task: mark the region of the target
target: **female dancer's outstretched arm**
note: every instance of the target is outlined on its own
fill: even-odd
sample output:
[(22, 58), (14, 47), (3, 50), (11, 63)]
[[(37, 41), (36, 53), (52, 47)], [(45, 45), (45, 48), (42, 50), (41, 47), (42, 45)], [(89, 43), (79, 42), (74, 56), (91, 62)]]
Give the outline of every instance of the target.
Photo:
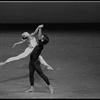
[(20, 41), (14, 44), (13, 47), (13, 49), (16, 45), (24, 43), (26, 40), (21, 39), (23, 40), (21, 41)]

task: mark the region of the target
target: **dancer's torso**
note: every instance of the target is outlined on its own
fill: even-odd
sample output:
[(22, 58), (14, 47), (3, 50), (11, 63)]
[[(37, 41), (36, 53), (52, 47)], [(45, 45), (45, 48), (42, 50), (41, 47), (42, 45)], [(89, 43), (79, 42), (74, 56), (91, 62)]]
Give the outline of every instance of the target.
[(38, 60), (38, 58), (42, 51), (44, 47), (44, 45), (48, 43), (49, 41), (46, 36), (42, 39), (37, 41), (39, 42), (38, 43), (35, 47), (30, 56), (30, 61), (33, 62), (36, 60)]
[(35, 62), (33, 61), (38, 60), (39, 54), (40, 56), (42, 49), (43, 51), (43, 44), (39, 44), (37, 45), (36, 45), (30, 56), (30, 57), (31, 62)]
[(34, 48), (37, 44), (36, 38), (35, 37), (31, 37), (28, 39), (29, 45), (27, 45), (31, 48)]

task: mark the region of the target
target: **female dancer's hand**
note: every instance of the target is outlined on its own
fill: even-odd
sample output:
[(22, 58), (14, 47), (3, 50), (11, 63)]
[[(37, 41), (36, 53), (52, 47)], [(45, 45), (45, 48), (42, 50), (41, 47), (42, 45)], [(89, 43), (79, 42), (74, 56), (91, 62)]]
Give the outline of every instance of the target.
[(13, 46), (13, 49), (16, 45), (15, 43)]
[(43, 28), (44, 25), (42, 24), (43, 25), (39, 25), (38, 28)]

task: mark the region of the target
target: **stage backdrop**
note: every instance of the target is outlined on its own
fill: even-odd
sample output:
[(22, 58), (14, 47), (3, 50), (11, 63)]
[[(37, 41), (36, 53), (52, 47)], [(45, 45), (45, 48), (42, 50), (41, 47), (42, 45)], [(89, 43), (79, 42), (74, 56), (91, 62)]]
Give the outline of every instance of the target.
[(98, 2), (87, 1), (89, 2), (83, 1), (84, 2), (80, 1), (78, 2), (76, 1), (73, 2), (73, 1), (58, 2), (54, 1), (56, 2), (51, 1), (53, 2), (44, 1), (46, 2), (41, 1), (33, 2), (35, 1), (27, 2), (11, 2), (7, 1), (9, 2), (0, 2), (0, 23), (82, 23), (80, 22), (84, 23), (86, 22), (95, 23), (100, 22), (100, 4), (99, 0)]

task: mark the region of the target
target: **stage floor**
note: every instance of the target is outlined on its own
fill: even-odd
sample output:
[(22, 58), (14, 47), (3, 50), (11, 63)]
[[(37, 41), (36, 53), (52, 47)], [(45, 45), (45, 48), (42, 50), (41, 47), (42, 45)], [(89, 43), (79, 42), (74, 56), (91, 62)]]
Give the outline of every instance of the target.
[[(100, 98), (100, 35), (98, 32), (94, 32), (74, 31), (59, 31), (61, 32), (51, 31), (53, 32), (48, 31), (47, 33), (50, 39), (50, 42), (46, 45), (42, 54), (43, 58), (55, 69), (53, 71), (47, 70), (45, 66), (42, 66), (43, 72), (47, 75), (50, 80), (51, 84), (54, 88), (54, 94), (50, 94), (47, 86), (43, 80), (39, 77), (37, 73), (35, 73), (35, 92), (29, 93), (25, 93), (25, 90), (29, 89), (30, 85), (29, 86), (29, 81), (28, 72), (29, 72), (28, 68), (29, 56), (21, 60), (12, 62), (0, 67), (0, 98), (59, 98)], [(15, 56), (24, 51), (24, 50), (27, 46), (27, 44), (23, 44), (19, 45), (12, 49), (12, 45), (16, 42), (17, 42), (21, 40), (20, 36), (21, 34), (20, 30), (19, 32), (15, 31), (16, 32), (1, 32), (0, 35), (0, 62), (4, 61), (8, 58), (14, 56)]]

